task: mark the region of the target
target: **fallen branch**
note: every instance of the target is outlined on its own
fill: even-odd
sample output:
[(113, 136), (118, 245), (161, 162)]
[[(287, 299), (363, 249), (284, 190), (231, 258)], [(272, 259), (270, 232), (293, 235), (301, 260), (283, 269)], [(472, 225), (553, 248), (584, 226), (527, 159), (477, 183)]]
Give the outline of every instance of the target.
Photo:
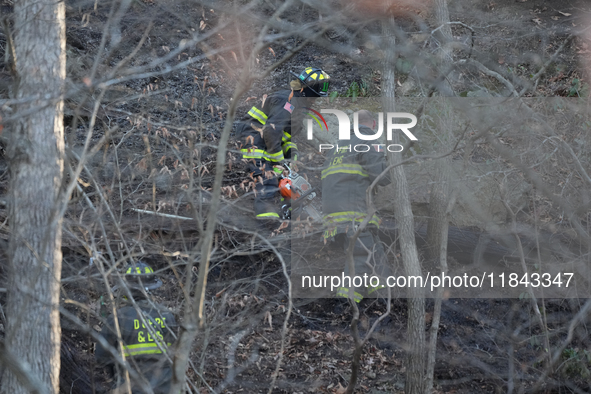
[(157, 216), (169, 218), (183, 220), (193, 220), (192, 218), (181, 216), (169, 214), (161, 213), (153, 211), (143, 210), (144, 209), (131, 208), (131, 210), (139, 213), (143, 213), (152, 215)]

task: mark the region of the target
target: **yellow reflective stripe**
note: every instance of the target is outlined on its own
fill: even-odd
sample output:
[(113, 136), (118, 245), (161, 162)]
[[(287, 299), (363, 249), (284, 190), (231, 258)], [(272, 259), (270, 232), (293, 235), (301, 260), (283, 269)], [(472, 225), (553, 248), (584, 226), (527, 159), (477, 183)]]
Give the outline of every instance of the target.
[(321, 179), (323, 179), (328, 176), (330, 175), (339, 174), (350, 174), (359, 175), (364, 177), (368, 177), (368, 175), (367, 174), (357, 170), (337, 170), (329, 172), (328, 172), (323, 175), (322, 175)]
[(261, 124), (265, 125), (268, 117), (264, 112), (257, 108), (253, 106), (249, 111), (248, 114), (249, 115), (260, 122)]
[[(365, 219), (366, 215), (365, 213), (353, 211), (347, 211), (343, 212), (332, 213), (324, 216), (324, 219), (331, 222), (336, 223), (351, 221), (353, 220), (357, 222), (361, 222)], [(379, 218), (375, 215), (373, 215), (371, 221), (370, 219), (369, 224), (373, 224), (379, 228)]]
[[(347, 288), (339, 287), (336, 294), (337, 297), (347, 298), (348, 300), (349, 296), (349, 289)], [(356, 303), (359, 303), (363, 298), (363, 296), (359, 293), (355, 291), (353, 291), (353, 298)]]
[(359, 175), (364, 177), (368, 177), (368, 174), (364, 171), (362, 166), (357, 164), (338, 164), (340, 165), (330, 166), (326, 169), (322, 171), (321, 180), (328, 176), (340, 173), (353, 174)]
[(323, 234), (323, 238), (329, 239), (327, 238), (334, 237), (337, 233), (337, 229), (335, 226), (334, 228), (325, 230)]
[(263, 158), (265, 151), (260, 149), (256, 149), (250, 148), (251, 149), (246, 148), (245, 149), (241, 149), (242, 155), (243, 153), (243, 158), (253, 158), (258, 159)]
[[(140, 267), (130, 267), (126, 272), (126, 274), (132, 274), (132, 270), (133, 270), (138, 274), (142, 274), (141, 269)], [(144, 274), (147, 274), (155, 272), (151, 269), (151, 267), (146, 266), (144, 270)]]
[(279, 216), (278, 214), (273, 212), (268, 212), (270, 213), (264, 213), (256, 215), (257, 218), (279, 218)]
[(289, 143), (285, 143), (282, 148), (284, 153), (285, 153), (290, 149), (298, 150), (297, 149), (297, 145), (295, 143), (287, 142)]
[(265, 158), (270, 161), (279, 162), (283, 160), (284, 160), (284, 155), (283, 151), (278, 151), (280, 152), (274, 153), (265, 152), (264, 155)]
[(241, 151), (243, 158), (248, 159), (252, 158), (256, 159), (260, 159), (264, 158), (270, 161), (277, 162), (284, 160), (284, 155), (283, 151), (275, 153), (270, 153), (265, 151), (261, 149), (243, 148)]
[[(124, 352), (124, 356), (131, 356), (147, 354), (161, 354), (163, 353), (158, 347), (156, 343), (143, 343), (141, 344), (129, 345), (123, 346)], [(172, 344), (168, 343), (167, 345), (169, 346)]]

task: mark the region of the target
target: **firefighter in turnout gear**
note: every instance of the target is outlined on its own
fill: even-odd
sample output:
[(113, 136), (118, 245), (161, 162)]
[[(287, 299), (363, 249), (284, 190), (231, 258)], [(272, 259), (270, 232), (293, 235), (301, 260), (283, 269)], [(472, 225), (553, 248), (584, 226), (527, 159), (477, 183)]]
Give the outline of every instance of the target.
[[(322, 202), (324, 222), (328, 229), (324, 232), (324, 239), (332, 240), (346, 252), (351, 238), (356, 231), (358, 225), (367, 217), (366, 192), (371, 184), (387, 167), (385, 153), (376, 145), (366, 152), (356, 152), (353, 147), (358, 144), (367, 144), (352, 133), (350, 141), (339, 141), (339, 145), (330, 151), (324, 164), (321, 177), (322, 181)], [(377, 275), (383, 284), (387, 275), (386, 255), (377, 235), (380, 219), (374, 214), (364, 231), (359, 234), (353, 253), (355, 273), (351, 273), (346, 262), (343, 273), (348, 276)], [(358, 112), (359, 132), (365, 135), (374, 135), (375, 121), (371, 112), (363, 110)], [(377, 295), (376, 291), (384, 286), (379, 286), (375, 288), (355, 288), (351, 298), (358, 303), (366, 296)], [(349, 298), (349, 287), (339, 287), (335, 296)], [(388, 173), (378, 181), (378, 185), (384, 186), (390, 183)], [(368, 260), (369, 255), (366, 248), (374, 255)]]
[[(118, 289), (119, 306), (116, 311), (117, 319), (121, 337), (118, 337), (115, 327), (115, 317), (111, 314), (102, 329), (101, 333), (107, 342), (119, 353), (119, 341), (121, 341), (125, 358), (138, 375), (143, 376), (155, 394), (168, 394), (172, 378), (172, 366), (164, 353), (168, 352), (174, 340), (173, 330), (176, 331), (177, 324), (173, 315), (169, 310), (145, 299), (143, 290), (147, 291), (154, 290), (162, 286), (162, 281), (156, 277), (151, 267), (143, 262), (137, 262), (128, 268), (125, 274), (128, 289), (135, 300), (139, 310), (130, 303), (123, 289)], [(127, 393), (123, 368), (113, 360), (112, 355), (98, 342), (95, 353), (95, 358), (99, 367), (106, 367), (110, 372), (114, 380), (112, 394)], [(139, 383), (131, 380), (132, 394), (144, 393)]]
[(241, 151), (244, 159), (248, 160), (248, 170), (255, 184), (255, 199), (254, 208), (257, 219), (281, 219), (279, 205), (274, 201), (278, 196), (278, 175), (282, 171), (276, 166), (287, 160), (296, 161), (298, 157), (297, 145), (292, 142), (292, 135), (297, 134), (302, 126), (296, 121), (292, 126), (292, 117), (299, 112), (292, 102), (292, 98), (298, 97), (298, 104), (303, 103), (307, 108), (317, 97), (326, 97), (330, 83), (330, 77), (325, 72), (318, 68), (308, 67), (294, 80), (290, 82), (291, 90), (284, 90), (276, 92), (264, 97), (261, 108), (253, 106), (248, 113), (249, 118), (238, 126), (237, 135), (241, 142)]

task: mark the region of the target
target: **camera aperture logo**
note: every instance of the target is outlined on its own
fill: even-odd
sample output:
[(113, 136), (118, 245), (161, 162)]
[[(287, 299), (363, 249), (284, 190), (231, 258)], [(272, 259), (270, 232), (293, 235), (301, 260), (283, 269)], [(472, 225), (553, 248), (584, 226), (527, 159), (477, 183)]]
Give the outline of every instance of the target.
[[(417, 123), (417, 118), (413, 114), (405, 113), (390, 112), (386, 113), (386, 120), (384, 128), (384, 113), (378, 113), (377, 129), (373, 135), (362, 134), (359, 130), (359, 116), (357, 111), (353, 115), (353, 130), (357, 138), (364, 141), (375, 141), (380, 139), (385, 129), (386, 131), (386, 140), (391, 141), (394, 130), (400, 130), (412, 141), (418, 140), (409, 129), (413, 128)], [(368, 152), (371, 148), (369, 144), (342, 145), (342, 142), (351, 141), (351, 128), (350, 119), (344, 111), (333, 109), (321, 109), (319, 112), (307, 107), (305, 109), (313, 113), (306, 113), (312, 117), (312, 119), (307, 119), (307, 140), (313, 140), (313, 121), (314, 119), (322, 130), (321, 119), (328, 132), (328, 125), (322, 114), (331, 114), (336, 115), (339, 124), (338, 135), (338, 141), (341, 145), (337, 144), (335, 149), (340, 149), (345, 148), (350, 151), (361, 152)], [(383, 151), (384, 146), (390, 152), (402, 152), (403, 146), (399, 144), (379, 144), (377, 143), (372, 145), (377, 152)], [(334, 144), (319, 144), (319, 151), (328, 150), (335, 148)], [(395, 123), (395, 119), (409, 119), (411, 123)]]
[[(303, 108), (310, 111), (314, 113), (307, 113), (307, 115), (309, 115), (314, 119), (322, 130), (322, 126), (319, 119), (317, 118), (320, 118), (324, 124), (325, 127), (328, 132), (328, 126), (325, 119), (324, 118), (320, 113), (308, 107)], [(309, 122), (308, 127), (308, 138), (310, 141), (311, 137), (311, 128), (312, 130), (311, 123), (310, 125), (312, 119), (308, 119)]]

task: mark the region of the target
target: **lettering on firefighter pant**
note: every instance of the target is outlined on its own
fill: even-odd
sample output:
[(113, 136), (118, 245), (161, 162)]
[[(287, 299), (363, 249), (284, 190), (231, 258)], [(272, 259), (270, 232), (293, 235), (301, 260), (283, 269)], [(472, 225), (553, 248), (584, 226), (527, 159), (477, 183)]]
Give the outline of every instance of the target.
[[(256, 194), (254, 204), (255, 215), (261, 219), (280, 219), (278, 203), (274, 200), (278, 199), (279, 194), (278, 189), (278, 179), (273, 171), (273, 165), (265, 160), (256, 160), (256, 163), (248, 162), (248, 171), (252, 173), (255, 181), (255, 188)], [(258, 177), (261, 177), (262, 181), (262, 185)]]
[[(386, 278), (390, 271), (388, 266), (385, 252), (379, 238), (367, 229), (360, 234), (353, 250), (353, 255), (355, 271), (354, 276), (362, 276), (366, 275), (369, 277), (376, 275), (382, 278)], [(336, 234), (335, 241), (342, 246), (342, 250), (346, 254), (349, 243), (355, 231), (350, 229), (345, 233)], [(355, 292), (360, 294), (364, 297), (370, 295), (375, 296), (374, 290), (379, 290), (370, 286), (369, 288), (361, 287), (354, 287)], [(349, 268), (347, 262), (345, 262), (344, 272), (345, 276), (352, 276), (353, 274), (349, 272)], [(369, 251), (373, 251), (373, 256), (368, 260), (368, 253), (360, 243), (360, 240)]]

